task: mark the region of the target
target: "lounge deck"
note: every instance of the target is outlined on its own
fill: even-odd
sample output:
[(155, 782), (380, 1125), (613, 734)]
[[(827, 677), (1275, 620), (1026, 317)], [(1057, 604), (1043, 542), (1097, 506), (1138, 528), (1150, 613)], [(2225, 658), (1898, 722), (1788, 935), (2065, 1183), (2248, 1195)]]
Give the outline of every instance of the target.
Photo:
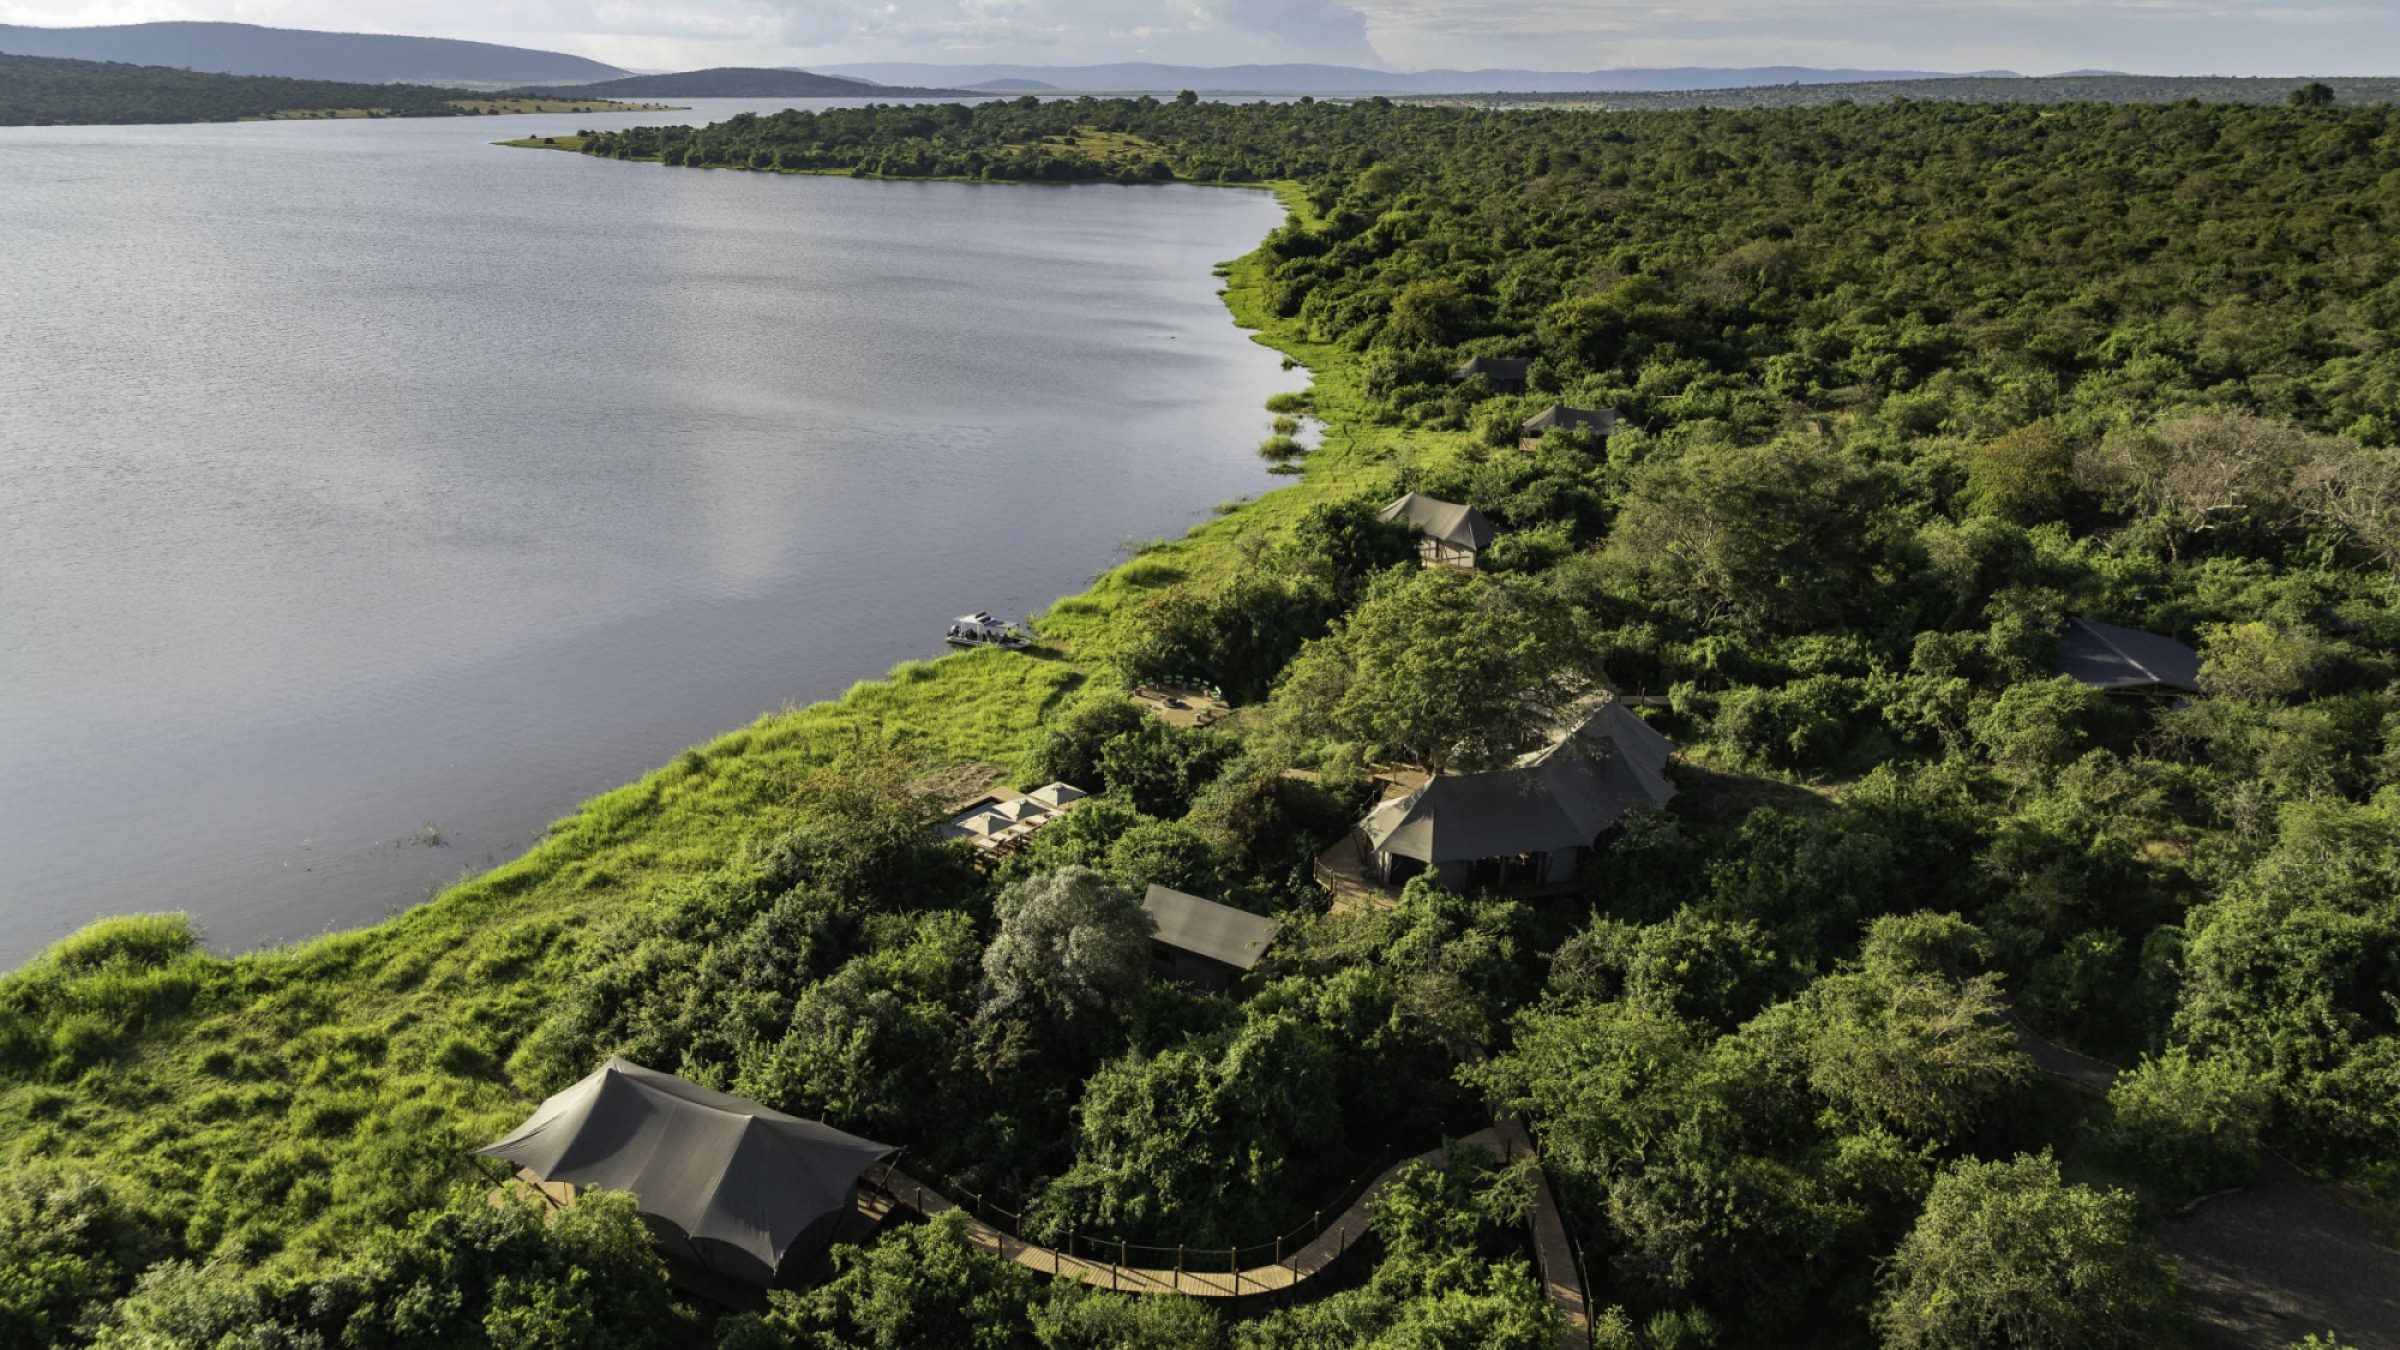
[(1187, 685), (1143, 686), (1133, 691), (1133, 697), (1164, 723), (1180, 728), (1205, 728), (1231, 714), (1231, 705), (1213, 690)]

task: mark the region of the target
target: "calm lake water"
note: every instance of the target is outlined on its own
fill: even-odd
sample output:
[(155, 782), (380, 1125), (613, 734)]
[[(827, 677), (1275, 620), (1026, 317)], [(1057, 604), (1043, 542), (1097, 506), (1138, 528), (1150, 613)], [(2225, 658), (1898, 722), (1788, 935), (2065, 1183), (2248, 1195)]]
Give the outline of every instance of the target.
[(973, 608), (1020, 616), (1084, 585), (1127, 537), (1177, 533), (1220, 500), (1271, 486), (1255, 454), (1267, 395), (1296, 381), (1228, 321), (1210, 266), (1248, 250), (1281, 216), (1266, 194), (1190, 188), (1006, 188), (670, 170), (492, 147), (493, 139), (782, 106), (706, 100), (690, 114), (0, 131), (0, 969), (106, 913), (188, 908), (226, 950), (376, 921), (449, 880), (514, 856), (577, 802), (784, 703), (814, 701), (939, 647), (949, 616)]

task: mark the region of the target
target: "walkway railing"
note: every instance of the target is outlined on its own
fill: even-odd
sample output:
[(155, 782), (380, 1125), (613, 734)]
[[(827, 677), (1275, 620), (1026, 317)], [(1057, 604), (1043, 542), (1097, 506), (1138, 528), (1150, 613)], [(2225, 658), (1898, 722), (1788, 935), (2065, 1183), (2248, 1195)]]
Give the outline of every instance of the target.
[[(1327, 1271), (1368, 1231), (1374, 1206), (1405, 1169), (1414, 1164), (1441, 1165), (1447, 1145), (1396, 1162), (1362, 1186), (1354, 1181), (1343, 1194), (1356, 1193), (1340, 1211), (1317, 1210), (1308, 1222), (1263, 1243), (1219, 1248), (1143, 1244), (1070, 1230), (1059, 1248), (1024, 1239), (1024, 1212), (993, 1204), (982, 1191), (960, 1189), (968, 1204), (956, 1203), (940, 1189), (900, 1170), (896, 1161), (866, 1179), (869, 1189), (928, 1218), (956, 1209), (969, 1214), (969, 1242), (1026, 1268), (1117, 1292), (1234, 1299), (1293, 1288)], [(1512, 1163), (1520, 1153), (1536, 1159), (1534, 1203), (1527, 1217), (1529, 1236), (1546, 1296), (1560, 1315), (1559, 1350), (1588, 1350), (1590, 1343), (1590, 1281), (1580, 1246), (1568, 1231), (1530, 1139), (1514, 1114), (1500, 1110), (1493, 1126), (1457, 1142), (1478, 1146)]]
[[(1054, 1248), (1022, 1238), (1023, 1212), (995, 1204), (980, 1192), (962, 1191), (967, 1203), (958, 1203), (936, 1187), (891, 1166), (869, 1183), (896, 1204), (930, 1217), (956, 1208), (970, 1215), (969, 1239), (999, 1257), (1034, 1270), (1125, 1293), (1175, 1293), (1204, 1298), (1237, 1298), (1294, 1287), (1334, 1266), (1368, 1231), (1373, 1205), (1406, 1167), (1419, 1162), (1438, 1164), (1445, 1151), (1438, 1149), (1400, 1160), (1371, 1179), (1345, 1187), (1346, 1206), (1316, 1210), (1309, 1221), (1262, 1243), (1224, 1247), (1164, 1246), (1072, 1231)], [(1500, 1153), (1504, 1147), (1489, 1130), (1467, 1140)]]

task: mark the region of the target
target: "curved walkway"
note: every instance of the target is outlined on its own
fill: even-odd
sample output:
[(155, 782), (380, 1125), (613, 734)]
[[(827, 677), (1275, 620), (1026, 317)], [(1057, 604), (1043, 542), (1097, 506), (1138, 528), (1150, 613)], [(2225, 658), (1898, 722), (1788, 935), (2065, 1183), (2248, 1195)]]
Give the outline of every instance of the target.
[[(1012, 1236), (972, 1216), (966, 1221), (970, 1241), (980, 1249), (1034, 1271), (1079, 1280), (1098, 1288), (1133, 1294), (1176, 1294), (1205, 1299), (1234, 1299), (1295, 1288), (1327, 1270), (1367, 1231), (1373, 1206), (1406, 1168), (1418, 1163), (1440, 1164), (1445, 1150), (1435, 1149), (1398, 1162), (1376, 1177), (1354, 1203), (1311, 1241), (1278, 1262), (1246, 1269), (1197, 1270), (1188, 1261), (1182, 1269), (1136, 1267), (1070, 1255)], [(894, 1168), (873, 1184), (884, 1212), (894, 1205), (931, 1217), (960, 1207), (936, 1189)], [(1460, 1141), (1498, 1153), (1507, 1151), (1499, 1134), (1489, 1129)]]
[[(1039, 1273), (1078, 1280), (1096, 1288), (1131, 1294), (1179, 1294), (1195, 1298), (1230, 1300), (1293, 1289), (1330, 1269), (1368, 1230), (1374, 1207), (1405, 1169), (1417, 1164), (1440, 1165), (1447, 1150), (1438, 1148), (1398, 1162), (1377, 1176), (1348, 1208), (1305, 1245), (1269, 1265), (1241, 1268), (1229, 1257), (1226, 1269), (1197, 1269), (1189, 1260), (1178, 1268), (1140, 1267), (1072, 1255), (1024, 1240), (970, 1215), (965, 1224), (972, 1246)], [(1536, 1166), (1530, 1224), (1544, 1294), (1561, 1315), (1559, 1350), (1586, 1350), (1590, 1343), (1590, 1313), (1575, 1255), (1546, 1176)], [(929, 1217), (961, 1208), (941, 1191), (894, 1167), (862, 1188), (860, 1205), (864, 1216), (878, 1222), (898, 1207)], [(1503, 1111), (1492, 1127), (1458, 1141), (1511, 1159), (1536, 1153), (1520, 1121)]]

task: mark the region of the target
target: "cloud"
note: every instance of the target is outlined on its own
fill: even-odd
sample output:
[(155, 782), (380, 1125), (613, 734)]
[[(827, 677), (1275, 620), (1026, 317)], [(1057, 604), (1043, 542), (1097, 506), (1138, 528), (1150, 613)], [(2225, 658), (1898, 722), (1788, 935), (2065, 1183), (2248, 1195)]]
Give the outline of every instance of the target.
[(793, 46), (872, 47), (887, 55), (903, 55), (894, 48), (1003, 49), (1028, 46), (1073, 52), (1053, 59), (1095, 61), (1128, 56), (1146, 50), (1158, 59), (1224, 61), (1260, 59), (1377, 62), (1364, 14), (1340, 0), (789, 0), (776, 6), (784, 15), (786, 36)]
[(1367, 16), (1355, 7), (1332, 0), (1218, 0), (1202, 7), (1212, 19), (1235, 31), (1263, 41), (1271, 49), (1262, 55), (1269, 60), (1304, 60), (1377, 66), (1383, 62), (1370, 40)]

